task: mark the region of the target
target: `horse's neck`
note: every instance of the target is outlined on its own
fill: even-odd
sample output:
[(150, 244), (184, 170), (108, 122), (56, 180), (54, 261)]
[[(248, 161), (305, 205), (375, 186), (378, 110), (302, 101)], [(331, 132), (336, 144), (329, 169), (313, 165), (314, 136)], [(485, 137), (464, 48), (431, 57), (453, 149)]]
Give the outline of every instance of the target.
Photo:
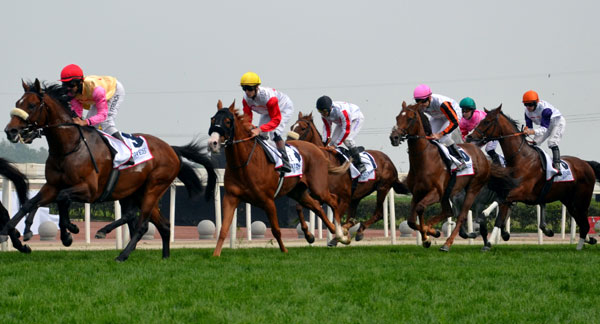
[(433, 148), (437, 153), (437, 149), (434, 145), (430, 145), (429, 141), (420, 137), (419, 139), (408, 139), (408, 148), (409, 162), (411, 167), (410, 169), (420, 170), (425, 163), (427, 163), (427, 156)]
[(321, 135), (317, 129), (315, 124), (312, 121), (311, 124), (311, 140), (309, 141), (319, 147), (324, 147), (324, 144), (323, 144)]
[(80, 135), (77, 127), (73, 126), (65, 126), (61, 127), (45, 128), (45, 135), (48, 145), (49, 149), (49, 153), (54, 155), (59, 154), (63, 154), (72, 150), (79, 144), (80, 140)]
[[(244, 164), (249, 163), (249, 159), (254, 159), (258, 157), (266, 160), (262, 146), (258, 144), (256, 139), (250, 139), (245, 141), (232, 144), (227, 147), (225, 151), (226, 155), (226, 161), (227, 165), (235, 169)], [(236, 130), (236, 134), (234, 136), (234, 141), (248, 138), (252, 135), (240, 132)], [(235, 128), (239, 128), (238, 124)]]

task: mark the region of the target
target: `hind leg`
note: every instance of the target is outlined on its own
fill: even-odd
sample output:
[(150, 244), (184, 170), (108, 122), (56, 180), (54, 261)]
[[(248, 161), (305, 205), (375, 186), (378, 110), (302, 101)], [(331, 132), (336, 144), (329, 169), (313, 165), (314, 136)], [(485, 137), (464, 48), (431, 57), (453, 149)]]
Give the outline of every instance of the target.
[(134, 234), (136, 223), (135, 216), (136, 216), (134, 204), (132, 199), (122, 199), (118, 202), (120, 202), (123, 212), (124, 210), (123, 217), (110, 223), (98, 230), (94, 237), (97, 239), (104, 239), (108, 233), (120, 226), (127, 224), (129, 225), (130, 236)]
[(157, 205), (152, 211), (152, 222), (156, 227), (161, 237), (162, 241), (162, 255), (163, 259), (170, 258), (170, 225), (168, 220), (162, 216)]
[[(385, 199), (391, 187), (380, 187), (377, 191), (377, 198), (375, 211), (371, 218), (364, 223), (361, 222), (361, 225), (356, 235), (356, 240), (359, 241), (364, 237), (364, 231), (368, 228), (374, 223), (382, 219), (383, 217), (383, 211)], [(355, 209), (358, 204), (357, 200)]]
[(315, 240), (314, 235), (309, 231), (308, 226), (306, 223), (305, 218), (303, 212), (303, 206), (300, 204), (296, 204), (296, 210), (301, 226), (301, 228), (308, 243), (312, 244)]
[(31, 230), (31, 226), (32, 226), (35, 215), (37, 213), (38, 207), (37, 207), (28, 213), (28, 214), (25, 221), (25, 227), (23, 235), (23, 239), (24, 241), (28, 241), (32, 238), (33, 234)]

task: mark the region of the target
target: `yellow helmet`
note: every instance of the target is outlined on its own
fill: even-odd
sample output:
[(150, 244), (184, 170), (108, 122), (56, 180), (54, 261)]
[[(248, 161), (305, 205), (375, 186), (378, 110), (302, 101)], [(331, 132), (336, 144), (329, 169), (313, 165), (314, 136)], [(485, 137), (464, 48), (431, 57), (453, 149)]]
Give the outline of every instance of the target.
[(252, 72), (247, 72), (241, 77), (240, 84), (240, 85), (245, 86), (243, 85), (254, 86), (262, 84), (260, 78), (256, 73)]

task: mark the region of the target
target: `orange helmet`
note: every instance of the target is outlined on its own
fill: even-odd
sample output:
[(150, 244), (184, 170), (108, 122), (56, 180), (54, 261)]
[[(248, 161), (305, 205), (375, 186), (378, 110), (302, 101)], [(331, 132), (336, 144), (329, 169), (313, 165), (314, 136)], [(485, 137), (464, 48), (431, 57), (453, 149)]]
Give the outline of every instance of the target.
[(533, 102), (537, 102), (536, 103), (539, 101), (539, 97), (537, 93), (535, 91), (532, 90), (526, 91), (523, 96), (523, 103)]

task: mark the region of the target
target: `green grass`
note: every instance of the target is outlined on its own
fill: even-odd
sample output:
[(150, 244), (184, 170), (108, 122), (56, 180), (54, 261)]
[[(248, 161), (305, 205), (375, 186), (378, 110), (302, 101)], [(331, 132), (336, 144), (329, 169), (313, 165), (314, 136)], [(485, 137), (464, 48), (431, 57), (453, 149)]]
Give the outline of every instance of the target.
[(332, 249), (311, 247), (291, 248), (287, 256), (276, 249), (225, 249), (220, 258), (213, 258), (209, 249), (174, 249), (170, 259), (162, 261), (158, 250), (138, 250), (124, 263), (115, 263), (116, 251), (34, 251), (30, 256), (16, 253), (0, 253), (0, 323), (315, 323), (588, 323), (598, 321), (597, 288), (600, 251), (594, 246), (576, 252), (574, 245), (518, 246), (501, 245), (486, 253), (481, 253), (478, 246), (454, 246), (449, 254), (414, 246), (349, 247)]

